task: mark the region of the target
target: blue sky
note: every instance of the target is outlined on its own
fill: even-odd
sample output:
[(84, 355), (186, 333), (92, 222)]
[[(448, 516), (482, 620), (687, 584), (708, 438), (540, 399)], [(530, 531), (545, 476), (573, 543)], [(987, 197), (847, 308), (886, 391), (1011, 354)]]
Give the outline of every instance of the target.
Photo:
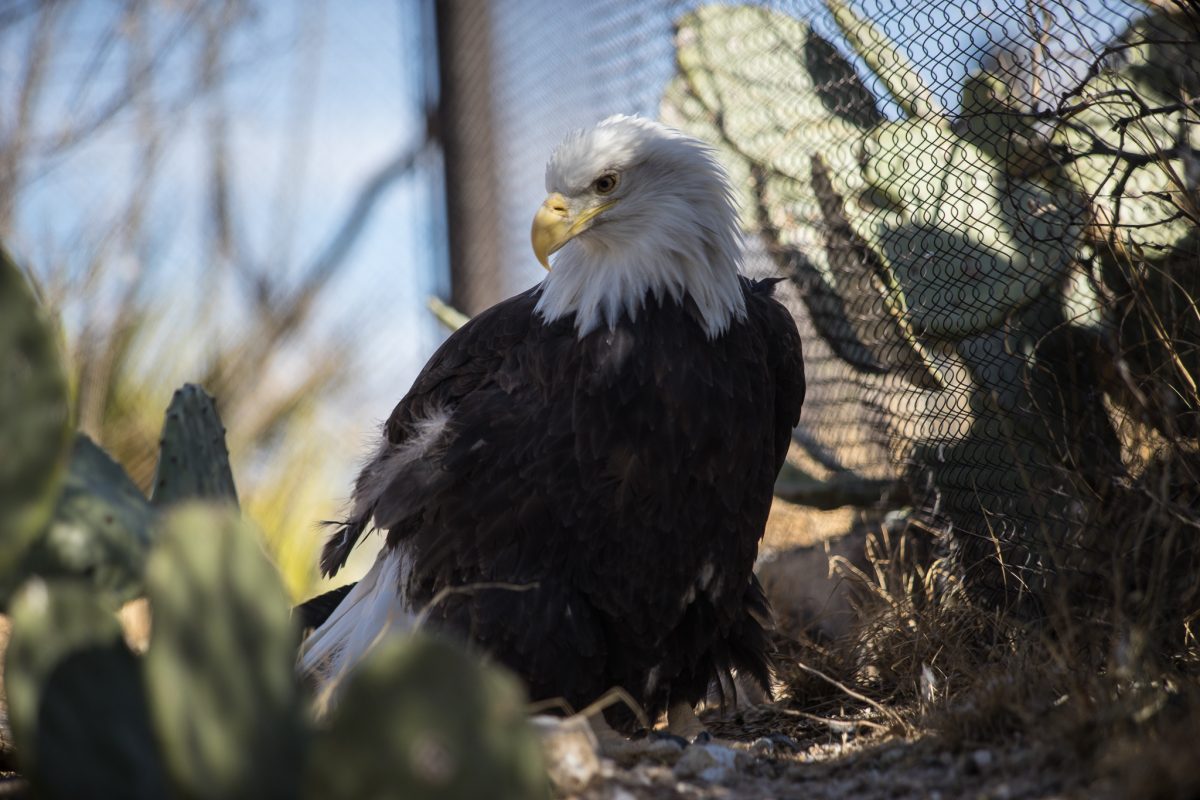
[[(232, 214), (256, 262), (268, 263), (284, 249), (293, 253), (292, 266), (303, 267), (330, 237), (357, 190), (398, 149), (420, 139), (422, 128), (424, 25), (417, 2), (261, 3), (241, 36), (228, 43)], [(310, 335), (319, 339), (337, 332), (353, 334), (379, 383), (355, 399), (374, 418), (384, 416), (442, 336), (423, 304), (429, 294), (445, 289), (445, 252), (441, 227), (440, 165), (434, 153), (384, 195), (319, 313)], [(68, 274), (81, 274), (89, 255), (120, 209), (138, 173), (141, 154), (136, 144), (137, 117), (129, 112), (61, 159), (35, 159), (9, 244), (33, 266), (68, 263)], [(217, 302), (232, 328), (242, 323), (248, 310), (237, 303), (230, 282), (219, 296), (200, 296), (206, 274), (221, 268), (208, 247), (208, 163), (204, 130), (206, 107), (203, 102), (173, 115), (165, 133), (160, 173), (148, 202), (149, 245), (138, 254), (152, 273), (150, 288), (162, 300), (164, 314), (186, 316)], [(48, 90), (38, 113), (38, 129), (48, 133), (98, 112), (122, 83), (126, 67), (123, 58), (96, 59), (93, 45), (116, 19), (121, 3), (89, 2), (73, 7), (63, 19), (64, 44), (50, 65)], [(163, 106), (192, 89), (199, 46), (189, 41), (155, 71)], [(0, 101), (11, 109), (32, 27), (26, 23), (8, 31), (0, 52)], [(150, 38), (166, 36), (172, 20), (167, 15)], [(103, 306), (107, 292), (98, 290), (87, 302)], [(68, 326), (78, 311), (67, 308)]]

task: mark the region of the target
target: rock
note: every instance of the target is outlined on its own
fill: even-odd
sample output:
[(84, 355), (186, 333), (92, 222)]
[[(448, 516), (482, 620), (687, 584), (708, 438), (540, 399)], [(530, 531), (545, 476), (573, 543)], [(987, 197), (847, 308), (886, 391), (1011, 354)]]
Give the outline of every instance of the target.
[(750, 744), (749, 751), (757, 756), (771, 758), (783, 753), (795, 753), (799, 751), (799, 745), (794, 739), (784, 734), (773, 734), (769, 736), (761, 737)]
[(672, 784), (676, 780), (671, 768), (658, 764), (639, 764), (631, 770), (631, 777), (639, 784), (645, 786)]
[(718, 783), (726, 779), (737, 766), (737, 752), (728, 747), (716, 744), (695, 744), (686, 749), (676, 764), (674, 770), (675, 776), (680, 779), (697, 778), (705, 782)]
[(777, 553), (771, 558), (760, 559), (756, 572), (782, 630), (789, 635), (805, 635), (821, 640), (834, 640), (848, 633), (857, 619), (851, 601), (851, 584), (839, 575), (830, 574), (830, 558), (838, 555), (861, 569), (865, 562), (866, 530), (857, 530), (830, 541)]
[(559, 718), (542, 715), (530, 718), (530, 722), (541, 741), (549, 777), (557, 790), (563, 793), (573, 793), (583, 790), (601, 770), (598, 740), (584, 717)]
[(645, 742), (643, 754), (645, 759), (667, 764), (673, 764), (679, 759), (685, 748), (677, 740), (670, 738), (660, 738)]
[(984, 771), (992, 764), (994, 759), (991, 751), (985, 749), (981, 749), (974, 752), (971, 757), (974, 764), (980, 771)]

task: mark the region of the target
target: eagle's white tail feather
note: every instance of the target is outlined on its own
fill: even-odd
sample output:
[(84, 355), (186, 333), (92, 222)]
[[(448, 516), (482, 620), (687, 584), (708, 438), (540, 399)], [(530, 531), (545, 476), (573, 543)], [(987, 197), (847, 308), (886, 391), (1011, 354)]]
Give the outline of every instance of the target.
[(345, 597), (326, 621), (305, 640), (300, 659), (301, 672), (314, 678), (322, 685), (338, 680), (365, 655), (382, 635), (396, 631), (410, 630), (415, 626), (416, 618), (407, 601), (404, 590), (408, 577), (408, 563), (399, 547), (381, 551), (370, 570)]

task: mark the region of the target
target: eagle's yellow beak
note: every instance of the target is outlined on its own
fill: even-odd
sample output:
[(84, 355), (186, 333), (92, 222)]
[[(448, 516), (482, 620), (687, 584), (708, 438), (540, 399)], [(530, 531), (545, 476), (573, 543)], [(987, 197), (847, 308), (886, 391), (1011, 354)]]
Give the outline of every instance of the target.
[(605, 202), (584, 210), (576, 215), (571, 214), (566, 199), (559, 193), (552, 193), (545, 200), (535, 215), (531, 233), (532, 247), (537, 258), (544, 268), (550, 269), (549, 256), (558, 250), (574, 237), (586, 230), (595, 217), (612, 206), (616, 201)]

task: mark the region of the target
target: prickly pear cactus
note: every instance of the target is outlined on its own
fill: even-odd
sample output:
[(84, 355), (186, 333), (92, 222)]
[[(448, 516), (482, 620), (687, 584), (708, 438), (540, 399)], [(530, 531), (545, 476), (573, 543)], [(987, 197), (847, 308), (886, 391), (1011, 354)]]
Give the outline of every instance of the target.
[(899, 48), (869, 19), (856, 13), (850, 5), (842, 0), (826, 0), (826, 4), (839, 28), (850, 45), (879, 79), (908, 117), (929, 118), (941, 116), (943, 112), (933, 93), (922, 81), (915, 67)]
[(6, 597), (18, 584), (23, 556), (49, 521), (63, 474), (70, 434), (67, 382), (53, 330), (15, 264), (0, 245), (0, 455), (0, 597)]
[(548, 783), (538, 743), (526, 721), (522, 692), (514, 679), (495, 668), (486, 667), (451, 645), (423, 635), (385, 640), (361, 663), (340, 694), (330, 718), (314, 740), (304, 796), (314, 798), (439, 798), (445, 800), (469, 800), (482, 797), (507, 800), (548, 797)]
[(112, 610), (99, 603), (92, 588), (83, 581), (47, 581), (36, 578), (26, 582), (14, 597), (10, 609), (12, 632), (6, 652), (4, 676), (9, 718), (24, 769), (35, 768), (38, 759), (37, 742), (39, 711), (46, 697), (46, 685), (53, 671), (68, 655), (98, 646), (107, 646), (121, 641), (121, 630)]
[(1061, 281), (1071, 264), (1082, 227), (1083, 209), (1069, 193), (1056, 191), (1034, 180), (1009, 180), (993, 156), (952, 133), (942, 120), (906, 120), (880, 125), (867, 140), (863, 170), (869, 187), (863, 199), (873, 198), (876, 205), (869, 215), (860, 214), (855, 227), (886, 261), (900, 294), (898, 300), (915, 326), (929, 334), (953, 339), (987, 331)]
[(279, 577), (259, 545), (257, 530), (231, 509), (187, 503), (170, 512), (145, 574), (154, 625), (145, 661), (146, 688), (153, 722), (170, 778), (184, 796), (194, 798), (264, 798), (295, 797), (304, 747), (300, 694), (294, 668), (299, 634), (290, 617), (290, 603)]
[(958, 120), (955, 130), (957, 134), (989, 154), (1009, 176), (1033, 175), (1056, 169), (1048, 139), (1037, 129), (1036, 121), (1024, 101), (1014, 97), (1010, 74), (980, 68), (968, 75), (963, 82)]
[[(842, 198), (854, 199), (865, 189), (858, 158), (867, 134), (884, 121), (876, 99), (845, 58), (805, 22), (785, 14), (754, 6), (704, 6), (680, 18), (676, 32), (678, 74), (663, 93), (663, 119), (717, 145), (721, 160), (729, 172), (748, 226), (761, 232), (776, 266), (798, 286), (816, 331), (839, 357), (858, 371), (873, 374), (897, 371), (924, 390), (942, 388), (935, 370), (925, 362), (921, 346), (874, 277), (848, 227), (831, 221), (831, 214), (842, 217)], [(894, 50), (884, 61), (895, 81), (905, 83), (904, 71), (913, 72)], [(928, 91), (914, 81), (906, 94), (915, 108), (929, 113)], [(879, 32), (865, 30), (842, 8), (844, 28), (870, 39)]]
[[(883, 119), (875, 99), (847, 61), (803, 20), (761, 7), (711, 5), (685, 14), (677, 23), (676, 42), (678, 74), (665, 90), (661, 109), (664, 120), (717, 145), (721, 159), (739, 193), (739, 206), (748, 213), (757, 203), (757, 195), (764, 195), (772, 226), (781, 232), (783, 243), (813, 254), (817, 268), (829, 272), (821, 254), (820, 208), (809, 179), (812, 155), (820, 155), (827, 163), (841, 195), (856, 193), (861, 187), (856, 155), (863, 134)], [(752, 167), (762, 170), (761, 191), (757, 191)]]
[(77, 434), (71, 453), (67, 476), (50, 525), (45, 535), (31, 550), (26, 569), (45, 575), (64, 575), (84, 577), (117, 600), (130, 600), (140, 592), (145, 562), (151, 542), (154, 513), (141, 492), (119, 465), (85, 435)]
[(186, 499), (225, 500), (237, 505), (237, 497), (225, 441), (225, 431), (212, 398), (199, 386), (187, 384), (176, 392), (166, 412), (161, 440), (160, 454), (153, 486), (152, 501), (155, 506), (164, 506)]
[(1187, 15), (1159, 12), (1137, 23), (1119, 37), (1119, 48), (1075, 95), (1055, 130), (1053, 142), (1065, 152), (1066, 174), (1076, 181), (1090, 202), (1094, 223), (1089, 233), (1100, 245), (1097, 251), (1153, 260), (1167, 256), (1195, 229), (1195, 206), (1200, 190), (1195, 164), (1200, 160), (1200, 138), (1193, 103), (1200, 86), (1200, 43), (1196, 42), (1195, 23)]

